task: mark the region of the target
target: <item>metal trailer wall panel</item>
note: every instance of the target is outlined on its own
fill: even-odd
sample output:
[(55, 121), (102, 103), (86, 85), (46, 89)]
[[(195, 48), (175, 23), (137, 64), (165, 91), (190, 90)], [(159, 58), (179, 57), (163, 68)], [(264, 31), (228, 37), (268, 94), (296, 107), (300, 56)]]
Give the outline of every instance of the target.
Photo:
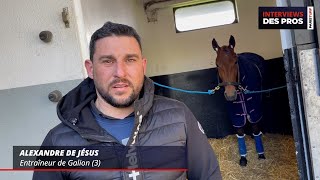
[(317, 89), (319, 81), (318, 77), (317, 64), (318, 59), (319, 61), (318, 53), (318, 49), (314, 48), (315, 49), (303, 50), (299, 51), (299, 58), (301, 78), (301, 82), (302, 86), (303, 96), (307, 126), (309, 136), (310, 148), (312, 163), (314, 174), (314, 179), (319, 180), (320, 178), (320, 143), (319, 139), (320, 135), (320, 118), (319, 114), (320, 110), (320, 97), (317, 93)]

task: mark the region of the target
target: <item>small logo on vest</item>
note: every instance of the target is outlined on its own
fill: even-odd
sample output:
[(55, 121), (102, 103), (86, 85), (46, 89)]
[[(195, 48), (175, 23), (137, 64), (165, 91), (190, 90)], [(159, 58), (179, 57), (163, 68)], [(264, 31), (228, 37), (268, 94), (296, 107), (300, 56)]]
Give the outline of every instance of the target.
[(205, 134), (204, 130), (199, 122), (197, 122), (198, 124), (199, 130), (204, 134)]
[[(128, 154), (126, 154), (126, 156), (128, 159), (130, 166), (128, 166), (129, 169), (136, 168), (138, 168), (138, 160), (137, 156), (136, 147), (134, 146), (130, 146), (129, 151), (128, 149)], [(137, 180), (137, 177), (141, 174), (138, 171), (132, 170), (130, 174), (129, 175), (129, 179)]]

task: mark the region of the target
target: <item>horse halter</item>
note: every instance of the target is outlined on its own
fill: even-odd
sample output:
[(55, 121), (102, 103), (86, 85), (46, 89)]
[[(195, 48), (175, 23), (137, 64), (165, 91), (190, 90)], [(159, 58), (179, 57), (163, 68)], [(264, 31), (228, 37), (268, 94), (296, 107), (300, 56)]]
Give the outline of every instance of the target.
[(228, 86), (229, 85), (238, 86), (241, 84), (238, 82), (222, 82), (217, 84), (219, 85), (217, 86)]

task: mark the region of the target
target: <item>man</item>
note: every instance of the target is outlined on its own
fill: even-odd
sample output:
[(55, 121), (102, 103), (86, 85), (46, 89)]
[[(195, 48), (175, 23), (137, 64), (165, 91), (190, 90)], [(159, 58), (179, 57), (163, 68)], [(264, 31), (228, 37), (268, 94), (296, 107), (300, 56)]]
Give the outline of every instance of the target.
[[(89, 77), (68, 93), (63, 98), (58, 104), (57, 109), (58, 116), (62, 122), (50, 131), (41, 146), (84, 146), (93, 144), (108, 147), (112, 147), (124, 145), (129, 147), (142, 146), (186, 146), (187, 171), (104, 171), (93, 172), (89, 171), (49, 172), (34, 172), (33, 180), (44, 179), (94, 179), (98, 180), (103, 179), (169, 179), (221, 179), (220, 171), (217, 160), (200, 125), (187, 107), (182, 103), (175, 100), (154, 95), (154, 86), (151, 80), (145, 76), (146, 68), (146, 60), (142, 55), (140, 37), (132, 27), (125, 25), (108, 22), (92, 35), (90, 45), (90, 60), (85, 60), (85, 66)], [(137, 162), (144, 158), (139, 156)]]

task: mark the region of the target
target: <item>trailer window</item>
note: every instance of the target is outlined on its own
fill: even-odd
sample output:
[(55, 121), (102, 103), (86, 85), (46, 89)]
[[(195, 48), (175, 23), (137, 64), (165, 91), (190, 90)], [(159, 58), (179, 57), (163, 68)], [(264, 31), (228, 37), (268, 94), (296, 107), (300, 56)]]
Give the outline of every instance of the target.
[(175, 8), (174, 11), (175, 20), (176, 28), (177, 32), (181, 32), (186, 31), (211, 27), (235, 23), (237, 22), (237, 14), (234, 2), (230, 1), (221, 1), (219, 2), (214, 2), (203, 4), (183, 7)]

